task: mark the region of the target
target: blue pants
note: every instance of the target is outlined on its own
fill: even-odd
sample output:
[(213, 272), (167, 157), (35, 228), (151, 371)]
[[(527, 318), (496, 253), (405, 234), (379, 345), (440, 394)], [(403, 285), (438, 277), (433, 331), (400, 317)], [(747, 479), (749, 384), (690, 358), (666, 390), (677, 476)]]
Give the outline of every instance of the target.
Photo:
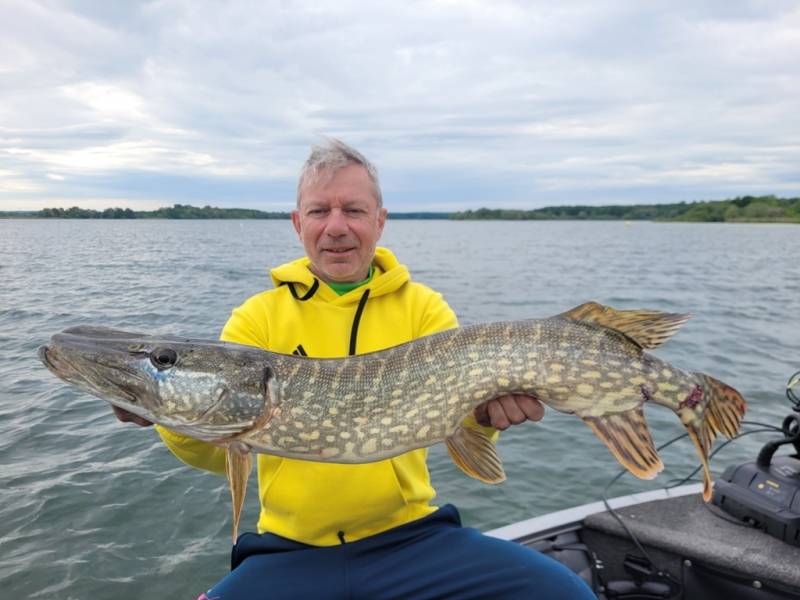
[(485, 536), (475, 529), (462, 527), (456, 507), (446, 505), (429, 516), (374, 536), (332, 547), (309, 546), (271, 534), (244, 533), (239, 538), (232, 554), (233, 571), (198, 600), (273, 600), (313, 598), (317, 600), (368, 600), (480, 599), (595, 600), (595, 596), (584, 582), (565, 566), (542, 554), (521, 545)]

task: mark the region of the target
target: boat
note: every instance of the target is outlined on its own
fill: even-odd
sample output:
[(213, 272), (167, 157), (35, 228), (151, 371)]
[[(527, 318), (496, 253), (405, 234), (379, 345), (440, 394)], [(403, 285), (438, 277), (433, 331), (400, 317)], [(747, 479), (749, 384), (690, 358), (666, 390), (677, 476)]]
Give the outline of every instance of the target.
[(533, 518), (486, 532), (490, 536), (515, 541), (544, 553), (569, 567), (587, 582), (601, 600), (631, 600), (648, 599), (671, 600), (747, 600), (800, 599), (800, 549), (758, 530), (733, 521), (715, 507), (702, 502), (702, 484), (691, 484), (674, 488), (621, 496), (607, 501), (616, 515), (601, 501)]
[[(570, 568), (590, 586), (601, 600), (800, 600), (800, 400), (787, 386), (787, 394), (793, 402), (796, 414), (787, 416), (780, 430), (784, 437), (766, 443), (753, 463), (728, 466), (715, 485), (712, 501), (706, 504), (701, 497), (702, 484), (696, 483), (617, 497), (547, 514), (488, 531), (488, 535), (517, 542), (546, 554)], [(775, 451), (784, 444), (794, 444), (796, 455), (773, 457)], [(791, 381), (798, 383), (800, 379), (796, 373)]]

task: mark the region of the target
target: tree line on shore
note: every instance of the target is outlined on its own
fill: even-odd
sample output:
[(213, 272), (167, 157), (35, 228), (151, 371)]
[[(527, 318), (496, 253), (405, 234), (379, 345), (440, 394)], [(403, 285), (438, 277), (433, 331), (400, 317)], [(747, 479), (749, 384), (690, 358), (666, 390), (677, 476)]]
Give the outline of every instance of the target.
[[(390, 213), (390, 218), (407, 219), (498, 220), (635, 220), (713, 222), (791, 222), (800, 223), (800, 197), (784, 198), (769, 196), (743, 196), (726, 200), (685, 202), (666, 204), (587, 206), (583, 205), (547, 207), (533, 210), (484, 208), (454, 212), (424, 212)], [(64, 208), (46, 208), (39, 211), (7, 213), (0, 213), (0, 216), (11, 217), (105, 219), (289, 219), (290, 212), (271, 212), (252, 209), (204, 207), (177, 204), (151, 211), (135, 211), (129, 208), (108, 208), (104, 210), (83, 209), (78, 207)]]
[(176, 204), (171, 207), (164, 207), (151, 211), (135, 211), (129, 208), (108, 208), (104, 210), (83, 209), (78, 207), (64, 208), (46, 208), (31, 215), (43, 218), (121, 219), (150, 219), (154, 218), (169, 219), (284, 219), (290, 216), (288, 212), (268, 212), (252, 209), (228, 208), (221, 208), (209, 206), (197, 207), (189, 205)]
[(767, 196), (743, 196), (727, 200), (687, 202), (667, 204), (639, 205), (579, 206), (560, 206), (529, 210), (483, 208), (454, 213), (449, 217), (458, 220), (639, 220), (664, 221), (715, 222), (800, 222), (800, 197), (792, 198), (779, 198), (773, 195)]

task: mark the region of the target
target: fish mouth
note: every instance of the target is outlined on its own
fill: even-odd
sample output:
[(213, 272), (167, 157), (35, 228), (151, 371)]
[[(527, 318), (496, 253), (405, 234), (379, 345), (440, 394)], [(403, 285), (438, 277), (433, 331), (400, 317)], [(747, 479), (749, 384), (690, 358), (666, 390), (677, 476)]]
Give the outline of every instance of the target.
[(37, 350), (37, 354), (41, 361), (50, 369), (52, 368), (52, 365), (48, 358), (47, 352), (49, 348), (45, 345), (41, 345)]
[[(53, 374), (62, 379), (97, 394), (103, 393), (102, 397), (111, 403), (127, 410), (136, 409), (141, 410), (136, 395), (129, 389), (110, 379), (97, 370), (92, 371), (91, 375), (84, 372), (75, 364), (65, 359), (56, 351), (48, 345), (43, 345), (38, 348), (37, 353), (40, 360)], [(102, 367), (125, 371), (131, 377), (142, 379), (136, 373), (127, 369), (119, 369), (117, 365), (103, 364)], [(113, 392), (117, 397), (118, 402), (110, 401), (105, 394), (108, 390)]]
[(48, 345), (43, 345), (38, 348), (37, 354), (42, 363), (52, 372), (59, 377), (64, 377), (78, 374), (74, 367), (67, 362), (60, 360)]

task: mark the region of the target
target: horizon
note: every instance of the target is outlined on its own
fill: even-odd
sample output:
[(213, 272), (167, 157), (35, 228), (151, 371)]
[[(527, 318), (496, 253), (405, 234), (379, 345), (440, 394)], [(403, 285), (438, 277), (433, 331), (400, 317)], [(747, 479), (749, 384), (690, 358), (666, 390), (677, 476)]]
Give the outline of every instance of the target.
[[(599, 205), (579, 204), (569, 204), (551, 205), (532, 208), (511, 208), (503, 206), (490, 207), (486, 206), (480, 206), (459, 210), (389, 210), (389, 215), (420, 214), (453, 214), (465, 212), (485, 210), (500, 211), (529, 211), (546, 210), (562, 208), (616, 208), (651, 207), (673, 205), (690, 205), (694, 204), (731, 202), (736, 200), (752, 198), (756, 200), (773, 198), (782, 201), (791, 201), (796, 200), (800, 197), (781, 197), (774, 194), (765, 194), (760, 196), (741, 195), (729, 198), (688, 200), (668, 203), (640, 203)], [(197, 205), (174, 203), (170, 205), (163, 205), (150, 209), (130, 209), (137, 213), (146, 212), (155, 212), (172, 208), (211, 209), (255, 211), (270, 214), (284, 214), (289, 215), (292, 209), (286, 210), (266, 210), (236, 206)], [(77, 209), (101, 213), (106, 210), (126, 210), (128, 207), (116, 206), (108, 206), (98, 209), (83, 207), (74, 205), (62, 207), (50, 206), (39, 209), (0, 210), (0, 214), (13, 214), (17, 213), (34, 214), (52, 209), (61, 210)]]
[(0, 8), (3, 80), (0, 97), (0, 212), (61, 208), (154, 210), (174, 203), (285, 212), (292, 210), (297, 176), (311, 145), (324, 136), (338, 137), (362, 151), (379, 169), (386, 207), (393, 212), (457, 212), (484, 207), (527, 210), (568, 205), (595, 206), (676, 203), (773, 194), (780, 197), (800, 196), (800, 123), (795, 93), (800, 87), (800, 5), (789, 0), (697, 3), (677, 0), (666, 9), (632, 0), (576, 1), (557, 6), (547, 2), (448, 0), (368, 6), (348, 1), (313, 8), (282, 2), (195, 5), (172, 0), (155, 3), (113, 3), (85, 0), (48, 4), (11, 0)]

